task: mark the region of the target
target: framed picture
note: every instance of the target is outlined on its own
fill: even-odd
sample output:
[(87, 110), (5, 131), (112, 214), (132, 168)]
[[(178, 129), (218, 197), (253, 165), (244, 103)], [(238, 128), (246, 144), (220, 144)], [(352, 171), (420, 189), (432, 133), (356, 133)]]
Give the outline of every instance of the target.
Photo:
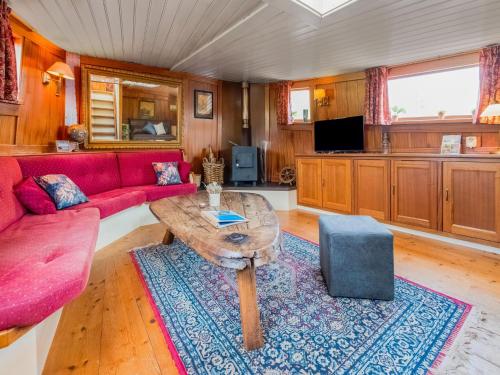
[(213, 92), (200, 90), (194, 90), (194, 117), (197, 118), (209, 119), (213, 119)]
[(139, 117), (142, 119), (150, 119), (154, 118), (155, 114), (155, 102), (153, 101), (140, 100), (139, 103)]
[(59, 152), (70, 152), (77, 151), (79, 150), (79, 146), (78, 142), (74, 142), (67, 140), (57, 140), (55, 141), (56, 145), (56, 151)]
[(442, 140), (441, 150), (441, 154), (446, 155), (459, 155), (461, 152), (461, 135), (443, 135)]
[(56, 148), (57, 152), (71, 152), (72, 150), (72, 146), (70, 141), (66, 140), (56, 140)]

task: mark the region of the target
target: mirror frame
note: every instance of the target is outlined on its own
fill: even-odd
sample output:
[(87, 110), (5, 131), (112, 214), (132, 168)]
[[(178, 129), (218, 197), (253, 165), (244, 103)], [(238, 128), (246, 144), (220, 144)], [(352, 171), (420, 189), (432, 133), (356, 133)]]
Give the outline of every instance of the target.
[[(184, 111), (183, 80), (166, 76), (155, 75), (146, 73), (138, 73), (130, 71), (105, 67), (89, 65), (82, 65), (81, 70), (81, 78), (82, 86), (81, 90), (82, 114), (82, 122), (85, 126), (88, 132), (88, 141), (84, 147), (88, 149), (155, 149), (162, 148), (181, 149), (184, 129), (184, 123), (183, 119)], [(157, 141), (125, 141), (121, 140), (111, 141), (97, 141), (91, 139), (90, 116), (90, 97), (89, 82), (91, 74), (110, 76), (127, 79), (141, 79), (143, 82), (161, 84), (172, 85), (178, 86), (177, 111), (178, 136), (176, 140), (159, 142)]]

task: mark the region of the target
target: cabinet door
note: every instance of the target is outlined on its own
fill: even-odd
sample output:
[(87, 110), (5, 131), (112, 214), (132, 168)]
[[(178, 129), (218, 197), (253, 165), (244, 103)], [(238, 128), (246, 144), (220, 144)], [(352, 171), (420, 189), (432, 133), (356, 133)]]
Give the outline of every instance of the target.
[(390, 177), (389, 172), (389, 162), (385, 160), (355, 160), (355, 203), (356, 213), (362, 215), (368, 215), (381, 220), (390, 220), (390, 206), (389, 181)]
[(303, 158), (305, 159), (297, 159), (297, 185), (298, 203), (301, 204), (321, 207), (322, 203), (321, 159)]
[(432, 161), (411, 161), (393, 160), (391, 166), (391, 176), (392, 192), (391, 203), (392, 207), (391, 214), (391, 220), (395, 222), (414, 225), (437, 230), (438, 199), (437, 178), (437, 163)]
[(500, 241), (500, 163), (443, 162), (443, 230), (451, 233), (495, 241)]
[(352, 160), (338, 159), (322, 159), (322, 166), (323, 190), (322, 194), (323, 200), (323, 207), (346, 213), (352, 213)]

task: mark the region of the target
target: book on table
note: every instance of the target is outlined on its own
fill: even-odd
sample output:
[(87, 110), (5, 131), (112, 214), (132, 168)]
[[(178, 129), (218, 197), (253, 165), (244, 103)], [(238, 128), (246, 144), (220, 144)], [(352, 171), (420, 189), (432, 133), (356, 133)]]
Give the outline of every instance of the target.
[(204, 218), (217, 228), (223, 228), (232, 225), (240, 224), (249, 221), (245, 217), (233, 211), (227, 210), (216, 210), (212, 211), (202, 211), (201, 213)]

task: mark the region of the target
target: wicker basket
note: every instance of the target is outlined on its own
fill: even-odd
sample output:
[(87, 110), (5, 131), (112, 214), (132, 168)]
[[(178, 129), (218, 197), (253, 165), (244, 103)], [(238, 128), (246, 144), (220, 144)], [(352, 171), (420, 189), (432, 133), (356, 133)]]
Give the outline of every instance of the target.
[(204, 179), (204, 184), (208, 184), (212, 182), (215, 182), (222, 185), (224, 180), (224, 161), (222, 158), (218, 160), (212, 160), (210, 161), (206, 158), (203, 159)]

